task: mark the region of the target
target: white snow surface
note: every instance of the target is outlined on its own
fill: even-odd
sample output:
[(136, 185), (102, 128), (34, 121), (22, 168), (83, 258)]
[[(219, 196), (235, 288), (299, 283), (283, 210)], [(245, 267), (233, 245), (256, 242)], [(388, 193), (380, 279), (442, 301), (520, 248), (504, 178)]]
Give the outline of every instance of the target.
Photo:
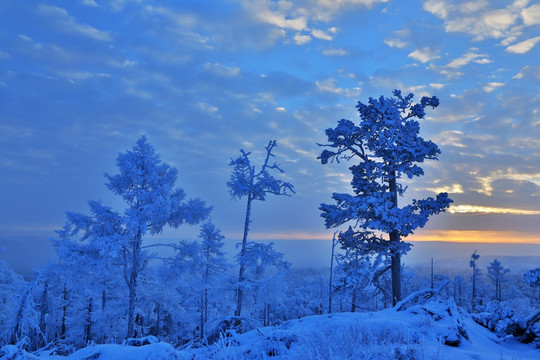
[[(402, 307), (402, 312), (393, 308), (376, 312), (358, 313), (337, 313), (312, 316), (284, 322), (276, 326), (264, 327), (242, 334), (230, 334), (214, 344), (205, 347), (177, 349), (166, 343), (160, 342), (142, 346), (116, 345), (94, 345), (81, 349), (66, 357), (42, 353), (38, 356), (26, 353), (11, 344), (0, 349), (0, 359), (24, 360), (35, 359), (67, 359), (72, 360), (95, 359), (105, 360), (122, 359), (138, 360), (155, 359), (367, 359), (397, 359), (492, 360), (496, 359), (521, 360), (540, 360), (540, 350), (531, 345), (523, 344), (511, 337), (500, 339), (487, 329), (475, 323), (470, 315), (456, 306), (452, 300), (430, 299)], [(445, 340), (459, 340), (459, 346), (444, 345)]]

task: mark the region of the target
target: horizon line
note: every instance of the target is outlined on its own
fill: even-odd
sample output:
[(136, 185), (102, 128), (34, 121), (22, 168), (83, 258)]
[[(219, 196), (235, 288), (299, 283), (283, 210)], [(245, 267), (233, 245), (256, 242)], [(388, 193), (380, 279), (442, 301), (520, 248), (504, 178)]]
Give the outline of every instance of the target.
[[(484, 230), (423, 230), (419, 233), (401, 239), (405, 241), (424, 242), (431, 241), (465, 243), (482, 243), (505, 244), (523, 244), (540, 245), (540, 238), (537, 234), (533, 233), (514, 231)], [(325, 240), (332, 241), (333, 233), (321, 233), (291, 232), (289, 233), (281, 232), (279, 233), (255, 233), (250, 236), (251, 239), (258, 240)]]

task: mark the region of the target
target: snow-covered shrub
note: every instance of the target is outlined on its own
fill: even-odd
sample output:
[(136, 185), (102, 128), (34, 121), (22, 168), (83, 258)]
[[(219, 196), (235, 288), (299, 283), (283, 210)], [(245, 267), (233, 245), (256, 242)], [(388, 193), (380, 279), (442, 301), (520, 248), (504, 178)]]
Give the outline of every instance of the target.
[(234, 316), (218, 317), (210, 321), (205, 325), (206, 331), (206, 339), (209, 344), (214, 343), (222, 337), (229, 337), (235, 334), (241, 334), (253, 330), (261, 325), (258, 321), (249, 318)]
[(0, 349), (0, 359), (7, 360), (36, 360), (39, 358), (22, 349), (16, 345), (6, 345)]
[(434, 327), (435, 335), (444, 345), (457, 346), (461, 343), (462, 339), (470, 339), (466, 330), (462, 319), (467, 316), (464, 310), (458, 308), (453, 299), (444, 299), (434, 290), (428, 289), (413, 293), (399, 303), (393, 308), (397, 311), (402, 311), (419, 316), (428, 316), (432, 321), (432, 327)]
[(479, 305), (477, 308), (478, 313), (472, 314), (474, 321), (494, 332), (500, 337), (513, 333), (518, 329), (523, 326), (523, 319), (519, 316), (516, 313), (512, 308), (508, 307), (505, 302), (490, 302), (484, 305)]
[(522, 337), (522, 342), (535, 344), (534, 345), (540, 349), (540, 310), (537, 311), (525, 319), (524, 324), (525, 322), (525, 329), (524, 333)]
[(122, 345), (127, 346), (138, 346), (138, 347), (152, 344), (160, 342), (159, 339), (154, 336), (150, 335), (147, 336), (139, 338), (129, 338), (123, 341)]

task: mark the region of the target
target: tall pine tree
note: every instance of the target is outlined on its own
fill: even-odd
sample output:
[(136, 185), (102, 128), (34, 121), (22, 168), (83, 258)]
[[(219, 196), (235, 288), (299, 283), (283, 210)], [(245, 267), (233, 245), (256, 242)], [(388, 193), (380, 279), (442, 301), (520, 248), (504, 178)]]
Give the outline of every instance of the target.
[(353, 221), (357, 233), (354, 239), (360, 243), (367, 253), (382, 253), (391, 258), (392, 284), (392, 295), (394, 304), (401, 300), (401, 256), (410, 249), (410, 244), (401, 241), (419, 227), (423, 227), (430, 216), (445, 210), (451, 202), (447, 193), (440, 193), (434, 198), (429, 197), (421, 200), (414, 200), (406, 206), (398, 207), (398, 197), (403, 195), (406, 189), (400, 182), (403, 177), (411, 178), (423, 175), (423, 170), (418, 164), (428, 160), (436, 160), (440, 151), (436, 144), (419, 136), (420, 126), (418, 120), (425, 118), (425, 108), (429, 106), (436, 108), (440, 101), (435, 97), (423, 97), (419, 103), (412, 103), (413, 93), (403, 97), (400, 91), (394, 90), (392, 98), (381, 97), (377, 99), (370, 98), (368, 104), (358, 103), (357, 107), (361, 121), (357, 124), (349, 120), (339, 120), (337, 127), (325, 130), (329, 143), (320, 145), (330, 148), (324, 150), (319, 157), (322, 164), (342, 160), (358, 162), (349, 168), (353, 176), (352, 182), (353, 194), (337, 193), (332, 194), (335, 204), (321, 204), (320, 209), (327, 228), (334, 228)]

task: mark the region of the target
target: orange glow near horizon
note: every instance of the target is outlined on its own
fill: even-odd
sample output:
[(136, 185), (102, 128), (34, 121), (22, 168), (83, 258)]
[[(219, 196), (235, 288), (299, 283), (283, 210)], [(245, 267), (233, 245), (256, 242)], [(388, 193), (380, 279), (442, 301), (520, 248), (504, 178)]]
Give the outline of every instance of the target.
[(407, 239), (411, 241), (443, 241), (467, 243), (467, 242), (476, 243), (496, 243), (519, 244), (540, 244), (540, 237), (536, 234), (514, 231), (502, 231), (480, 230), (423, 230), (415, 234), (408, 237)]
[[(525, 232), (511, 231), (471, 230), (421, 230), (405, 239), (408, 241), (438, 241), (468, 243), (495, 243), (518, 244), (540, 244), (540, 235)], [(260, 240), (331, 240), (334, 232), (322, 233), (310, 233), (302, 232), (280, 233), (256, 233), (250, 234), (250, 238)]]

